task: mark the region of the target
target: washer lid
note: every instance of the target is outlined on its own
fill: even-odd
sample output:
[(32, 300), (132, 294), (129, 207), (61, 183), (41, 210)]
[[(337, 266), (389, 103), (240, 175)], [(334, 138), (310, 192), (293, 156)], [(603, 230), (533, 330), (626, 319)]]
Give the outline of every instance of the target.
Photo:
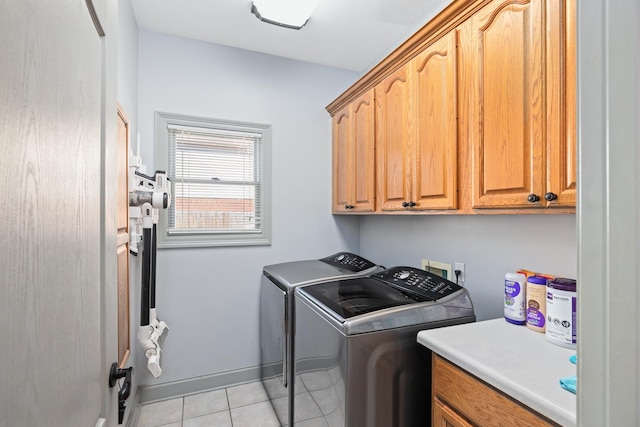
[(268, 265), (263, 268), (263, 274), (268, 277), (272, 281), (285, 290), (300, 285), (323, 281), (332, 280), (361, 275), (371, 274), (382, 269), (382, 268), (367, 260), (357, 255), (346, 252), (340, 252), (331, 256), (323, 258), (319, 260), (309, 260), (297, 261)]
[(363, 277), (346, 280), (342, 280), (318, 284), (305, 287), (302, 291), (315, 299), (339, 317), (345, 319), (372, 312), (394, 307), (412, 304), (419, 302), (434, 301), (428, 297), (410, 294), (389, 286), (378, 280), (370, 277)]

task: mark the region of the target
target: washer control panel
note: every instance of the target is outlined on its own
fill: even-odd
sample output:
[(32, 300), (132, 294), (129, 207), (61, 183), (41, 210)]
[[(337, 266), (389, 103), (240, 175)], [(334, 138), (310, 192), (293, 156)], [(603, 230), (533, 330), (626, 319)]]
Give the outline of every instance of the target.
[(462, 287), (448, 280), (436, 275), (420, 269), (411, 267), (404, 267), (393, 267), (374, 274), (373, 276), (392, 286), (401, 290), (420, 295), (433, 300), (437, 300), (459, 291)]
[(330, 256), (319, 260), (323, 262), (351, 272), (360, 272), (375, 267), (376, 265), (370, 261), (357, 255), (347, 252), (340, 252)]

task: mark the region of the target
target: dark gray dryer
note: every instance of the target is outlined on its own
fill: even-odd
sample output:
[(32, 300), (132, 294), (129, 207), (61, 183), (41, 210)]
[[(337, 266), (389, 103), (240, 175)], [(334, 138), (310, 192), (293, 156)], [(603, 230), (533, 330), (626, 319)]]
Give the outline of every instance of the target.
[(294, 298), (294, 289), (299, 286), (371, 274), (382, 270), (383, 268), (357, 255), (347, 252), (340, 252), (318, 260), (304, 260), (264, 266), (260, 292), (260, 331), (261, 377), (269, 398), (282, 425), (289, 425), (290, 417), (293, 413), (294, 378), (295, 374), (293, 367), (294, 353), (294, 339), (291, 333), (295, 319)]
[(430, 378), (431, 357), (427, 349), (417, 343), (417, 333), (422, 330), (476, 321), (473, 306), (467, 290), (455, 284), (425, 271), (408, 267), (394, 267), (366, 277), (353, 278), (300, 287), (295, 290), (296, 321), (295, 328), (295, 370), (299, 384), (294, 398), (294, 426), (303, 421), (330, 427), (409, 427), (430, 425)]

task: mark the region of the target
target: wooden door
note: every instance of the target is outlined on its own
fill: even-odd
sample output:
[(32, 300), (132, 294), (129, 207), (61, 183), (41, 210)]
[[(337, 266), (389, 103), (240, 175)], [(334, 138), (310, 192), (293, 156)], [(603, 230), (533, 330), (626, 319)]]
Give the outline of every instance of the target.
[(577, 186), (577, 142), (576, 135), (577, 131), (576, 112), (577, 107), (576, 92), (577, 78), (576, 59), (576, 0), (549, 0), (547, 10), (548, 37), (547, 42), (547, 96), (547, 139), (548, 143), (547, 156), (547, 164), (548, 170), (546, 191), (558, 197), (546, 203), (552, 207), (575, 207)]
[(353, 160), (350, 166), (350, 173), (353, 177), (353, 190), (351, 203), (355, 212), (370, 212), (375, 210), (375, 119), (374, 90), (370, 89), (351, 103), (352, 143)]
[[(432, 366), (432, 393), (433, 404), (438, 401), (445, 403), (438, 408), (444, 410), (437, 416), (438, 405), (434, 405), (433, 410), (434, 426), (462, 426), (473, 425), (487, 427), (518, 426), (529, 426), (544, 427), (557, 426), (556, 424), (470, 374), (444, 358), (434, 354)], [(468, 420), (468, 424), (456, 419), (455, 414), (464, 417), (464, 421)], [(446, 411), (446, 406), (454, 410)]]
[[(107, 384), (108, 366), (115, 358), (115, 347), (104, 340), (116, 328), (106, 310), (114, 296), (115, 284), (104, 279), (112, 273), (107, 271), (103, 250), (108, 239), (103, 232), (104, 218), (113, 218), (113, 208), (105, 204), (109, 180), (115, 178), (104, 165), (105, 135), (113, 135), (115, 108), (104, 114), (105, 65), (105, 40), (90, 13), (91, 1), (73, 0), (51, 3), (34, 0), (2, 1), (0, 19), (0, 69), (0, 139), (3, 151), (0, 157), (0, 186), (2, 193), (0, 216), (3, 232), (0, 259), (0, 419), (2, 426), (115, 426), (117, 422), (117, 402)], [(115, 231), (106, 230), (106, 235), (114, 237)], [(107, 45), (115, 37), (110, 33)]]
[(381, 211), (398, 210), (406, 209), (401, 204), (411, 201), (411, 183), (413, 167), (412, 148), (410, 141), (410, 112), (409, 103), (410, 85), (408, 77), (408, 67), (402, 67), (380, 82), (375, 88), (376, 108), (376, 162), (377, 202)]
[(333, 163), (333, 198), (333, 212), (348, 212), (351, 201), (351, 185), (350, 166), (353, 156), (352, 150), (353, 146), (351, 142), (351, 127), (350, 104), (344, 107), (332, 117)]
[[(543, 0), (494, 0), (482, 9), (461, 26), (461, 37), (460, 50), (466, 88), (461, 97), (468, 104), (469, 136), (472, 155), (472, 208), (524, 207), (543, 206), (546, 183), (545, 156), (546, 152), (543, 45), (545, 38)], [(534, 203), (527, 201), (531, 193), (542, 200)]]
[(129, 122), (122, 108), (118, 106), (117, 115), (117, 181), (116, 185), (117, 197), (117, 247), (116, 251), (118, 295), (117, 301), (118, 313), (118, 357), (117, 362), (119, 367), (124, 368), (130, 355), (130, 312), (129, 297), (130, 293), (129, 284), (129, 216), (128, 212), (129, 204), (128, 179), (128, 158), (130, 138)]
[(463, 417), (438, 399), (434, 397), (432, 404), (432, 427), (471, 427), (474, 426)]
[(430, 46), (410, 62), (412, 87), (411, 94), (412, 112), (413, 116), (412, 139), (415, 149), (412, 195), (411, 199), (417, 203), (416, 209), (455, 209), (457, 205), (457, 147), (458, 143), (457, 120), (457, 69), (455, 32), (452, 31)]
[(374, 91), (371, 89), (341, 109), (332, 117), (333, 136), (333, 212), (370, 212), (375, 210), (375, 164)]

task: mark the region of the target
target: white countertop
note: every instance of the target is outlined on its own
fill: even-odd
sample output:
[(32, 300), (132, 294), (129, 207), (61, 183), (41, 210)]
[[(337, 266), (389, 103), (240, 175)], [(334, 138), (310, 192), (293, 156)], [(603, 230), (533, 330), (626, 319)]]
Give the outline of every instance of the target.
[(511, 325), (502, 318), (422, 331), (418, 333), (418, 342), (453, 363), (562, 426), (576, 427), (576, 395), (560, 387), (559, 378), (576, 375), (576, 366), (568, 360), (571, 355), (576, 354), (576, 350), (560, 347), (546, 340), (545, 334), (532, 331), (525, 326)]

